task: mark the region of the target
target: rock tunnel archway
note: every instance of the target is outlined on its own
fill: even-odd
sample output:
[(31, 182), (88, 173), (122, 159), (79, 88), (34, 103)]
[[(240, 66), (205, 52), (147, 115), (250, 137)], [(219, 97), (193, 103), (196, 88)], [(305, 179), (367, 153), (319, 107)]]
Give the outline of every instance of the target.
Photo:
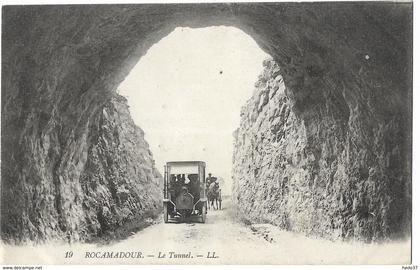
[[(8, 6), (3, 8), (2, 95), (2, 238), (19, 241), (36, 241), (58, 237), (76, 240), (89, 239), (113, 227), (158, 211), (159, 199), (146, 196), (134, 187), (140, 185), (151, 194), (159, 194), (159, 187), (152, 179), (158, 178), (146, 141), (139, 139), (133, 143), (141, 149), (141, 154), (126, 149), (124, 142), (132, 140), (123, 135), (127, 129), (141, 137), (141, 131), (132, 126), (123, 103), (115, 99), (114, 91), (133, 66), (150, 46), (178, 26), (200, 27), (215, 25), (234, 26), (251, 35), (263, 49), (274, 58), (284, 79), (291, 110), (303, 124), (308, 153), (316, 161), (305, 165), (311, 168), (310, 183), (316, 176), (320, 185), (308, 191), (318, 199), (312, 206), (320, 212), (306, 220), (293, 210), (288, 229), (318, 234), (331, 238), (338, 229), (340, 237), (353, 237), (365, 239), (382, 238), (401, 234), (410, 226), (411, 200), (411, 39), (411, 4), (407, 3), (279, 3), (267, 4), (104, 5), (98, 6)], [(120, 171), (130, 171), (139, 177), (138, 183), (131, 182), (130, 175)], [(373, 211), (375, 217), (358, 222)], [(297, 192), (302, 198), (289, 199), (306, 201), (305, 194)], [(129, 161), (122, 167), (118, 162), (119, 158)], [(321, 224), (315, 221), (320, 217), (329, 222)]]

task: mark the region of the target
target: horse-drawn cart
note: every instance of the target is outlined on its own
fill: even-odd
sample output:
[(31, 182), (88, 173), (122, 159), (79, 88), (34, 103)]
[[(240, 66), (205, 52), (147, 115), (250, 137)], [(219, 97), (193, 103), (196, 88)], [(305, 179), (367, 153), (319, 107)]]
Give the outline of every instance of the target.
[(164, 182), (164, 197), (163, 201), (164, 213), (164, 218), (165, 224), (171, 220), (181, 221), (189, 219), (199, 218), (201, 222), (205, 222), (207, 210), (207, 198), (205, 182), (205, 162), (199, 161), (178, 161), (174, 162), (169, 162), (165, 165)]

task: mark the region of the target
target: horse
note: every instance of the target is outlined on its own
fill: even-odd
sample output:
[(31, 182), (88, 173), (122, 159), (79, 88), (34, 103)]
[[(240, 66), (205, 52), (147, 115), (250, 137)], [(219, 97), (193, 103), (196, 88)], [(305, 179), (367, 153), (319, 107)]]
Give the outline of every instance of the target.
[[(212, 206), (214, 210), (221, 210), (221, 189), (214, 183), (213, 183), (209, 186), (207, 194), (209, 208), (210, 210)], [(214, 202), (216, 202), (216, 206), (215, 207)]]

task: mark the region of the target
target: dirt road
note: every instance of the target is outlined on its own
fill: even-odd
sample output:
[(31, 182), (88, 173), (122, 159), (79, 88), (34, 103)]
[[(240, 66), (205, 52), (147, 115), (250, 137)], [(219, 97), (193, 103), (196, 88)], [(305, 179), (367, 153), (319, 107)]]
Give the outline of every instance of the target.
[(250, 226), (246, 226), (235, 221), (232, 217), (228, 204), (223, 211), (209, 211), (206, 223), (172, 223), (168, 224), (160, 223), (150, 226), (126, 239), (114, 244), (99, 246), (89, 244), (63, 245), (45, 245), (33, 247), (20, 247), (2, 246), (1, 254), (4, 262), (14, 264), (19, 260), (19, 264), (26, 262), (32, 264), (48, 264), (52, 263), (69, 264), (77, 263), (88, 264), (357, 264), (361, 263), (396, 264), (407, 264), (409, 261), (410, 241), (381, 244), (372, 244), (333, 242), (321, 239), (315, 239), (292, 233), (282, 231), (273, 226), (266, 224), (257, 224)]

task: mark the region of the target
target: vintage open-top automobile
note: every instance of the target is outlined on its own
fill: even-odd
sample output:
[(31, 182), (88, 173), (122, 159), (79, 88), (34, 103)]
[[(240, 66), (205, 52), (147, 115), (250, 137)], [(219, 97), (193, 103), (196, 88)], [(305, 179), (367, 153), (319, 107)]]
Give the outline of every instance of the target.
[(198, 217), (202, 223), (205, 223), (207, 210), (207, 198), (205, 180), (205, 170), (206, 164), (202, 161), (175, 161), (173, 162), (167, 162), (164, 171), (164, 197), (163, 201), (164, 213), (164, 222), (166, 223), (170, 220), (182, 221), (185, 220), (190, 220)]

